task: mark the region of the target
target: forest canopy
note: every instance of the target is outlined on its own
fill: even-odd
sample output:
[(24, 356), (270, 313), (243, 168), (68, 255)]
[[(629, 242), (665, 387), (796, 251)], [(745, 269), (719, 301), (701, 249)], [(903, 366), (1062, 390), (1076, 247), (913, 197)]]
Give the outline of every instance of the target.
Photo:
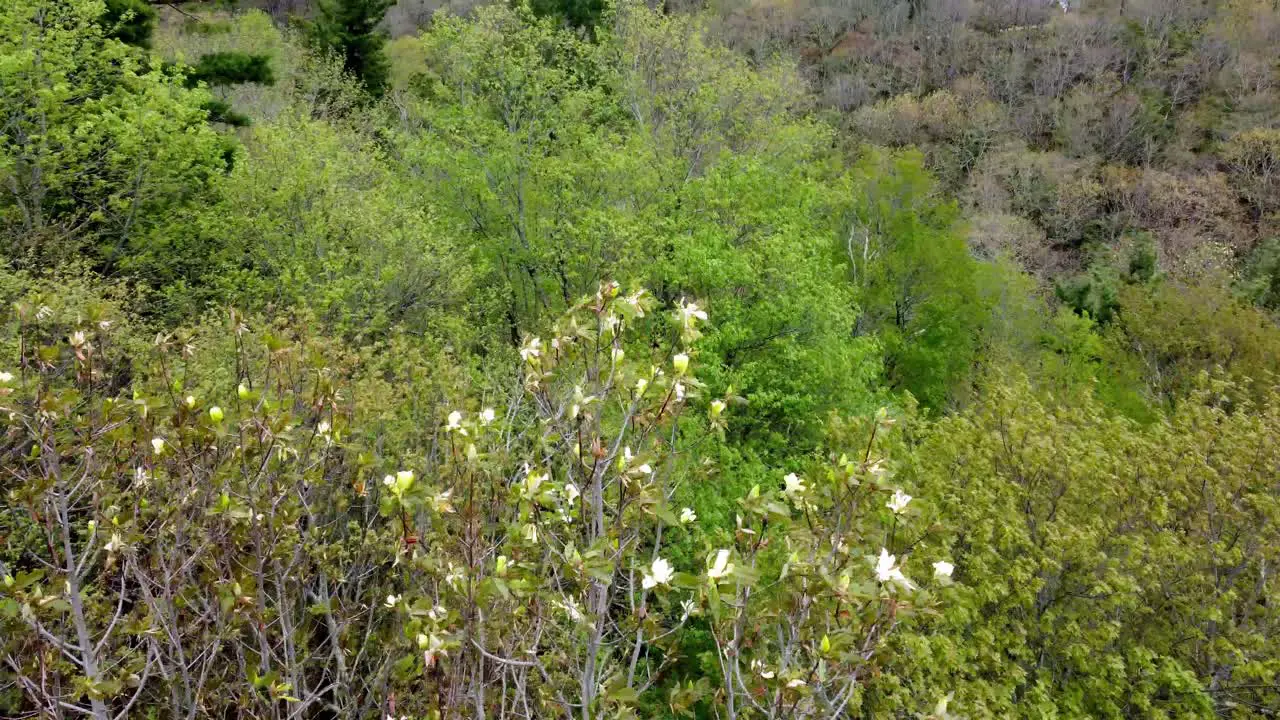
[(703, 3), (559, 0), (485, 4), (374, 0), (149, 3), (144, 0), (10, 0), (0, 7), (0, 686), (3, 717), (406, 718), (1250, 718), (1280, 715), (1280, 39), (1280, 7), (1263, 0), (817, 0)]

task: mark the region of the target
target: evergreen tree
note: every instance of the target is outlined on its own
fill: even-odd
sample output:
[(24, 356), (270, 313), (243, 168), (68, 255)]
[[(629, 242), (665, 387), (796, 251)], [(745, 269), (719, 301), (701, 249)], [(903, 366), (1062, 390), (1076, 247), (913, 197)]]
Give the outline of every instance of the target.
[(315, 45), (325, 51), (336, 53), (343, 58), (344, 69), (359, 79), (371, 95), (380, 96), (385, 90), (389, 76), (390, 66), (384, 52), (386, 34), (377, 27), (394, 0), (322, 0), (319, 4), (319, 17), (310, 25), (310, 34)]
[(606, 10), (606, 3), (602, 0), (533, 0), (530, 7), (538, 17), (557, 16), (572, 27), (592, 29), (599, 23)]
[(149, 48), (157, 13), (145, 0), (105, 0), (106, 9), (103, 18), (107, 36), (135, 46)]
[(190, 86), (203, 81), (212, 86), (223, 86), (243, 83), (274, 84), (274, 76), (271, 69), (269, 56), (235, 52), (220, 52), (203, 55), (187, 75), (187, 80)]

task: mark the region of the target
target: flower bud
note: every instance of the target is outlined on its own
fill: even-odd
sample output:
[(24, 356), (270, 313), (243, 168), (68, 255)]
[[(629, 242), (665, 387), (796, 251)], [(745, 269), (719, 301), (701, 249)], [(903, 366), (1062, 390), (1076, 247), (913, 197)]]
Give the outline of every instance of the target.
[(686, 373), (689, 365), (689, 357), (687, 354), (681, 353), (675, 355), (672, 360), (673, 366), (677, 375), (682, 375)]

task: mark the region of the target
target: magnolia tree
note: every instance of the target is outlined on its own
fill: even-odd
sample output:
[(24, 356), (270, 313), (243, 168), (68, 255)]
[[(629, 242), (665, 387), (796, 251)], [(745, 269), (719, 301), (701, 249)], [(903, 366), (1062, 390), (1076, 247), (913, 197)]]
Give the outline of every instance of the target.
[[(463, 403), (445, 410), (419, 447), (392, 448), (360, 431), (360, 405), (331, 349), (305, 338), (251, 332), (238, 317), (221, 341), (233, 349), (234, 368), (201, 366), (190, 338), (159, 337), (153, 362), (121, 394), (122, 352), (113, 346), (111, 321), (86, 314), (59, 326), (42, 308), (21, 308), (19, 371), (2, 375), (7, 540), (0, 562), (0, 659), (22, 695), (7, 711), (117, 718), (151, 708), (163, 715), (194, 717), (233, 712), (259, 717), (615, 717), (686, 714), (709, 704), (728, 717), (839, 717), (855, 713), (861, 682), (876, 670), (884, 639), (905, 616), (934, 607), (934, 590), (950, 581), (951, 565), (911, 566), (915, 501), (891, 482), (892, 464), (879, 450), (893, 422), (883, 412), (871, 423), (865, 447), (752, 489), (738, 501), (734, 527), (705, 530), (693, 508), (678, 506), (679, 483), (705, 480), (697, 449), (725, 427), (734, 397), (708, 398), (695, 377), (698, 334), (708, 315), (691, 301), (660, 312), (648, 295), (607, 284), (571, 309), (545, 336), (525, 338), (520, 349), (521, 382), (501, 409)], [(711, 635), (715, 654), (705, 678), (680, 664), (692, 631)], [(692, 562), (674, 547), (701, 547)]]

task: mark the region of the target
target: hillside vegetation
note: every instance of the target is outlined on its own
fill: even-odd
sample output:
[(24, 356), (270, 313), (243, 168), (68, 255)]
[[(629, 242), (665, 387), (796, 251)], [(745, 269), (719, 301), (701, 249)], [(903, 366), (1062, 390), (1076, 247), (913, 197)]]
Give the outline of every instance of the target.
[(487, 5), (345, 0), (149, 4), (143, 0), (7, 0), (0, 10), (0, 717), (24, 718), (852, 718), (1267, 718), (1280, 710), (1280, 6), (1264, 1), (807, 0), (666, 5), (569, 0)]

